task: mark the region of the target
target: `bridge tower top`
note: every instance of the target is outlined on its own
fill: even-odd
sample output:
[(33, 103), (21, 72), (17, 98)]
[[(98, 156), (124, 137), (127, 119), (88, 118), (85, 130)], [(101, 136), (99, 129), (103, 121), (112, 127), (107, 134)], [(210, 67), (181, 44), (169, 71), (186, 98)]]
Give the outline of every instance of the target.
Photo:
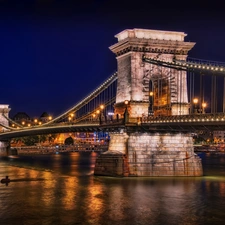
[(183, 32), (167, 31), (158, 30), (142, 29), (127, 29), (121, 32), (114, 36), (118, 39), (119, 42), (129, 37), (129, 38), (133, 38), (146, 39), (155, 39), (160, 40), (179, 41), (184, 41), (184, 37), (188, 35)]
[[(140, 117), (149, 114), (149, 104), (150, 102), (149, 93), (153, 91), (154, 93), (154, 104), (153, 109), (155, 115), (171, 115), (188, 114), (189, 108), (187, 90), (186, 71), (173, 71), (173, 75), (169, 68), (159, 68), (159, 66), (145, 63), (142, 60), (143, 55), (150, 58), (155, 58), (172, 62), (174, 57), (180, 60), (186, 60), (188, 52), (192, 49), (195, 43), (191, 42), (185, 42), (184, 39), (187, 34), (183, 32), (157, 30), (143, 29), (138, 29), (127, 29), (115, 35), (118, 41), (117, 43), (109, 47), (112, 52), (116, 55), (118, 71), (118, 75), (117, 90), (115, 108), (115, 114), (123, 114), (127, 106), (130, 117)], [(173, 85), (173, 93), (168, 91)], [(173, 80), (173, 84), (169, 83), (168, 79)], [(129, 102), (128, 106), (124, 102)], [(158, 96), (160, 92), (162, 96)], [(159, 76), (161, 81), (159, 83)]]

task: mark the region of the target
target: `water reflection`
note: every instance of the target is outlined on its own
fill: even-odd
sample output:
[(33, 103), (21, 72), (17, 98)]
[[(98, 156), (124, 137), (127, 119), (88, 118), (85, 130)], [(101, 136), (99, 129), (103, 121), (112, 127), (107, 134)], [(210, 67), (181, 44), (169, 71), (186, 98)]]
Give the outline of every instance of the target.
[(119, 178), (101, 177), (93, 176), (93, 171), (96, 153), (87, 153), (83, 154), (74, 153), (70, 154), (63, 154), (44, 156), (19, 157), (10, 161), (5, 160), (0, 160), (0, 179), (7, 175), (15, 182), (11, 182), (6, 186), (0, 183), (0, 212), (1, 224), (19, 225), (26, 224), (60, 224), (66, 225), (81, 224), (111, 224), (121, 224), (125, 225), (142, 224), (165, 225), (182, 224), (200, 225), (203, 224), (223, 224), (225, 220), (225, 215), (223, 211), (225, 204), (225, 166), (223, 162), (225, 156), (202, 156), (204, 164), (204, 172), (207, 176), (201, 177), (178, 178), (159, 177), (152, 178), (148, 177), (144, 178), (138, 178), (134, 177), (126, 178)]

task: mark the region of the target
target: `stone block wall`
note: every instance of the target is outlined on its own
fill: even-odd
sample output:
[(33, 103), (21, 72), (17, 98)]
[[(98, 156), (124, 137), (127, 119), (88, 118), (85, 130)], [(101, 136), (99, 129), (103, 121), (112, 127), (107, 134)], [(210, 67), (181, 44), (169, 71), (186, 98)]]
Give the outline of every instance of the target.
[(10, 145), (8, 141), (3, 141), (5, 142), (1, 141), (0, 142), (0, 156), (7, 156), (8, 154), (9, 148), (10, 150)]
[(161, 134), (157, 133), (153, 134), (145, 133), (134, 133), (129, 136), (128, 143), (128, 160), (130, 175), (137, 176), (202, 176), (202, 166), (200, 158), (194, 153), (193, 142), (192, 137), (187, 134)]
[(120, 132), (122, 133), (113, 133), (109, 135), (111, 137), (108, 151), (100, 155), (96, 161), (95, 172), (96, 175), (120, 176), (202, 176), (203, 174), (201, 159), (194, 153), (193, 142), (191, 135), (182, 133), (176, 134), (169, 133), (165, 134), (161, 133), (133, 133), (129, 134)]

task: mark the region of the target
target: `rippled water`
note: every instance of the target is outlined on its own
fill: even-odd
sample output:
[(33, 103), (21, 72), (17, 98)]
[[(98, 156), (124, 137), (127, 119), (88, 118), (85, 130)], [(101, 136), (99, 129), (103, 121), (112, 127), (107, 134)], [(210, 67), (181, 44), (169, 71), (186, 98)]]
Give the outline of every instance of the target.
[(209, 224), (218, 225), (225, 223), (225, 155), (221, 154), (208, 155), (206, 154), (201, 154), (204, 168), (204, 177), (174, 178), (152, 178), (148, 177), (144, 178), (137, 177), (127, 178), (98, 177), (93, 175), (94, 165), (97, 153), (73, 153), (53, 155), (21, 156), (17, 158), (0, 158), (0, 179), (8, 175), (11, 180), (8, 186), (0, 183), (0, 224), (9, 225), (68, 225), (79, 224), (86, 225), (90, 224), (97, 225), (108, 225), (115, 224), (134, 225), (138, 224), (143, 225), (147, 224), (174, 225), (180, 224), (185, 225)]

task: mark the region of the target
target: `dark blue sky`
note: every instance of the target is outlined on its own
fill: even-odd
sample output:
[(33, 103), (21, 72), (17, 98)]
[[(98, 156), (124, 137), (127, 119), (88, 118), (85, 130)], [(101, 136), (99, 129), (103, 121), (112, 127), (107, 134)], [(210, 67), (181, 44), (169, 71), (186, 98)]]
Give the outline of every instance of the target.
[(193, 1), (142, 1), (112, 0), (61, 1), (47, 0), (9, 1), (0, 0), (0, 63), (1, 67), (0, 96), (0, 104), (9, 104), (11, 108), (11, 117), (18, 112), (25, 112), (32, 117), (39, 116), (45, 111), (56, 116), (68, 109), (94, 89), (117, 69), (115, 55), (107, 48), (117, 41), (114, 35), (125, 29), (139, 28), (181, 31), (188, 33), (186, 40), (196, 42), (196, 46), (190, 53), (191, 57), (225, 62), (225, 15), (222, 1), (213, 1), (213, 6), (206, 2), (200, 3)]

